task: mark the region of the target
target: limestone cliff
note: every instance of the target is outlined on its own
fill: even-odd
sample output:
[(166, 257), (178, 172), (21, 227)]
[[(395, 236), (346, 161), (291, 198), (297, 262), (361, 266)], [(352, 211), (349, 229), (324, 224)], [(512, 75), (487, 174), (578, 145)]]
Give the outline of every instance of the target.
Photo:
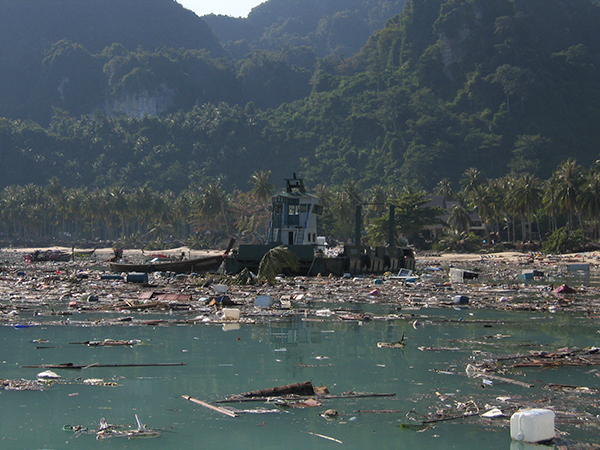
[(105, 112), (107, 116), (113, 116), (122, 115), (139, 118), (146, 116), (158, 116), (166, 112), (174, 106), (176, 93), (174, 89), (168, 86), (164, 83), (162, 83), (153, 88), (143, 88), (133, 92), (123, 91), (115, 97), (107, 95), (105, 102)]

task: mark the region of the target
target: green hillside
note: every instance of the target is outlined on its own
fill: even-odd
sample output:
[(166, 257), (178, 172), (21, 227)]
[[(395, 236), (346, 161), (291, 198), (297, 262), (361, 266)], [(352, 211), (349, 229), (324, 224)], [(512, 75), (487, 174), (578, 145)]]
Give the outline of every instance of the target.
[(208, 15), (203, 17), (232, 55), (243, 58), (249, 50), (265, 50), (276, 51), (288, 47), (310, 47), (320, 58), (331, 54), (352, 56), (362, 48), (369, 37), (375, 31), (381, 29), (390, 18), (402, 12), (405, 0), (269, 0), (255, 7), (246, 18), (236, 18), (220, 15)]
[[(105, 46), (77, 40), (61, 40), (46, 48), (33, 90), (23, 107), (30, 110), (24, 117), (39, 118), (39, 123), (16, 121), (8, 114), (2, 125), (2, 159), (11, 165), (0, 168), (3, 184), (43, 183), (55, 175), (66, 186), (141, 186), (178, 191), (219, 179), (227, 192), (244, 185), (255, 170), (271, 170), (275, 179), (282, 179), (294, 171), (301, 172), (311, 186), (320, 183), (340, 185), (350, 179), (364, 188), (378, 184), (432, 189), (442, 178), (457, 184), (467, 168), (475, 167), (491, 178), (527, 172), (547, 178), (562, 161), (571, 156), (586, 167), (598, 159), (599, 128), (595, 125), (599, 104), (600, 9), (587, 0), (409, 0), (402, 14), (392, 17), (382, 30), (373, 33), (364, 47), (353, 57), (332, 54), (316, 59), (314, 49), (288, 46), (277, 51), (257, 50), (238, 61), (212, 51), (164, 46), (137, 48), (116, 43)], [(169, 7), (188, 18), (188, 12), (166, 0), (155, 4)], [(4, 81), (0, 87), (15, 98), (20, 91)], [(278, 1), (272, 0), (253, 11), (277, 9)], [(16, 101), (3, 97), (13, 108)]]
[[(191, 11), (185, 9), (174, 0), (128, 0), (122, 1), (104, 0), (0, 0), (0, 116), (11, 117), (34, 117), (38, 119), (45, 117), (31, 113), (37, 106), (31, 92), (39, 79), (43, 61), (55, 43), (65, 40), (80, 45), (92, 54), (99, 53), (117, 43), (132, 51), (142, 50), (153, 51), (158, 48), (168, 48), (205, 49), (213, 58), (222, 57), (227, 54), (211, 29)], [(78, 61), (73, 62), (84, 78), (93, 62), (82, 60), (86, 56), (80, 52)], [(94, 77), (84, 83), (93, 90), (98, 79)]]

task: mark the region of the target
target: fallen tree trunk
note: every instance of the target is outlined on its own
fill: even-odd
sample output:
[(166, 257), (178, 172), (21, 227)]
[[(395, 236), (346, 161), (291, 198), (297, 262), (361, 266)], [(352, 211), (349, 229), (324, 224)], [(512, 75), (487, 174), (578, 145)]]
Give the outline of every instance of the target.
[(315, 395), (315, 391), (311, 381), (301, 383), (297, 383), (281, 386), (271, 388), (252, 391), (240, 394), (241, 397), (272, 397), (290, 395), (292, 394), (310, 396)]

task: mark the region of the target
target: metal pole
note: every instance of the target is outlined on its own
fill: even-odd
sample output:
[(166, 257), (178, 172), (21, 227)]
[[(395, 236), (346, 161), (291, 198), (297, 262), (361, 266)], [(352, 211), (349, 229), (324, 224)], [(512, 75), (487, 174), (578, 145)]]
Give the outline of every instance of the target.
[(394, 247), (395, 243), (395, 205), (391, 204), (389, 206), (389, 212), (388, 235), (388, 243), (389, 247)]
[(355, 218), (355, 244), (356, 246), (360, 246), (362, 241), (361, 237), (362, 233), (362, 206), (360, 205), (356, 205)]

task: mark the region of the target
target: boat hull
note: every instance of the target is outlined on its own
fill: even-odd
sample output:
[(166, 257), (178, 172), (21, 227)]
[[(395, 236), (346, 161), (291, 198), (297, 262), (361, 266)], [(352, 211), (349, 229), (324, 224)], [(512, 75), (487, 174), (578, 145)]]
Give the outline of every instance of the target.
[[(409, 247), (378, 247), (374, 248), (353, 246), (345, 246), (343, 254), (337, 257), (326, 257), (315, 253), (313, 245), (291, 245), (287, 248), (298, 258), (298, 269), (292, 273), (284, 270), (284, 274), (293, 275), (314, 276), (320, 274), (324, 276), (330, 275), (341, 276), (347, 273), (354, 275), (380, 274), (385, 272), (396, 273), (403, 268), (414, 270), (415, 266), (414, 252)], [(226, 273), (235, 274), (246, 268), (256, 274), (262, 257), (278, 244), (268, 244), (266, 245), (240, 245), (237, 253), (227, 257), (225, 268)]]
[(144, 273), (161, 272), (191, 273), (214, 272), (218, 270), (224, 259), (223, 255), (177, 261), (160, 262), (140, 264), (132, 263), (127, 263), (109, 262), (109, 270), (116, 272), (140, 272)]

